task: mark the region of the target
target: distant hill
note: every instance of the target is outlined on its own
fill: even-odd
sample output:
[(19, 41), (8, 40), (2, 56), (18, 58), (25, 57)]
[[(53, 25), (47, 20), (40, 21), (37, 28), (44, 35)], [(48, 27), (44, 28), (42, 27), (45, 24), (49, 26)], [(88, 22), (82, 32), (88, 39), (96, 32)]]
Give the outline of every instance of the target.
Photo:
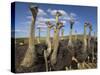
[[(27, 37), (24, 37), (20, 38), (16, 38), (16, 42), (19, 42), (28, 43), (28, 39), (30, 38)], [(76, 39), (74, 38), (77, 37), (77, 39), (83, 40), (82, 39), (84, 38), (83, 35), (72, 35), (72, 40)], [(47, 37), (41, 37), (40, 40), (41, 42), (45, 42), (46, 38)], [(69, 36), (63, 36), (63, 39), (69, 39)], [(37, 42), (37, 39), (34, 41)], [(62, 38), (61, 35), (60, 38)], [(53, 39), (53, 37), (50, 38)], [(36, 38), (38, 38), (37, 36)], [(88, 36), (87, 35), (87, 37), (88, 37)], [(92, 37), (93, 37), (93, 36), (92, 35)]]

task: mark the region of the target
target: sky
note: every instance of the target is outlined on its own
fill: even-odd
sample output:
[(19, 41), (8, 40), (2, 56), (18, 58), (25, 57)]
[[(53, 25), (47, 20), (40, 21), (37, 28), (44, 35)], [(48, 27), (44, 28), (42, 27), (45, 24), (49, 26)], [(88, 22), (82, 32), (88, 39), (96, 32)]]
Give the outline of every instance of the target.
[[(59, 21), (63, 23), (64, 27), (62, 29), (64, 29), (64, 36), (65, 36), (69, 35), (70, 29), (70, 24), (69, 19), (70, 21), (70, 16), (72, 16), (75, 22), (73, 26), (73, 34), (77, 34), (74, 32), (76, 31), (78, 35), (79, 34), (83, 34), (84, 30), (84, 23), (88, 21), (89, 22), (91, 23), (93, 31), (92, 29), (92, 36), (94, 32), (97, 34), (97, 8), (95, 7), (84, 6), (68, 5), (47, 4), (35, 3), (28, 3), (20, 2), (16, 2), (15, 4), (15, 30), (13, 29), (11, 30), (15, 32), (15, 36), (16, 38), (25, 37), (29, 37), (30, 30), (29, 30), (30, 28), (32, 15), (30, 9), (29, 10), (30, 5), (31, 5), (35, 6), (34, 5), (38, 7), (38, 13), (36, 19), (35, 26), (36, 24), (35, 31), (35, 35), (38, 36), (39, 30), (38, 31), (37, 27), (41, 27), (41, 31), (40, 35), (41, 37), (45, 37), (47, 34), (47, 25), (45, 23), (46, 21), (50, 21), (52, 25), (56, 25), (55, 22), (55, 14), (58, 10), (61, 14), (62, 12), (62, 16), (60, 18), (59, 16)], [(51, 36), (53, 36), (53, 28), (51, 31)], [(89, 30), (87, 27), (87, 32), (88, 34)], [(60, 31), (60, 36), (61, 34), (61, 30)], [(14, 25), (14, 24), (12, 25), (13, 27)]]

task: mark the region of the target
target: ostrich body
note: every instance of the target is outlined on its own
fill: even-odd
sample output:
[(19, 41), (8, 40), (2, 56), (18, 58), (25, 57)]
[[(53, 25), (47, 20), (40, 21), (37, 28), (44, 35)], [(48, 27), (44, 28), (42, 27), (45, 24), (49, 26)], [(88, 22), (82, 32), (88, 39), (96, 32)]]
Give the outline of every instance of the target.
[(59, 44), (57, 52), (56, 63), (52, 66), (52, 70), (57, 71), (61, 70), (65, 70), (67, 66), (69, 69), (72, 61), (73, 52), (72, 54), (73, 50), (72, 52), (68, 46), (67, 48), (68, 42), (68, 40), (61, 40), (60, 39)]

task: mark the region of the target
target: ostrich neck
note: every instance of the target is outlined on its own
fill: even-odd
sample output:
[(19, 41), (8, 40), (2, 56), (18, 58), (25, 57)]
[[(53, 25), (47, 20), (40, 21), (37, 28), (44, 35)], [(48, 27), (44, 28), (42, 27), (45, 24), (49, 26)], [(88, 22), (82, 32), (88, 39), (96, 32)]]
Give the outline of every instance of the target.
[(57, 55), (59, 43), (59, 29), (57, 29), (55, 28), (54, 38), (53, 43), (53, 52), (51, 58), (51, 62), (53, 66), (55, 64), (57, 59)]
[(30, 27), (30, 31), (29, 44), (29, 48), (33, 47), (34, 46), (35, 34), (35, 24), (34, 26), (35, 22), (35, 19), (33, 17), (32, 22)]
[(59, 29), (57, 29), (55, 33), (54, 40), (54, 51), (55, 57), (57, 55), (57, 51), (59, 44)]
[(64, 30), (62, 30), (61, 35), (61, 40), (65, 39), (64, 38)]
[(72, 47), (72, 27), (70, 30), (69, 41), (68, 45), (71, 45)]
[(91, 30), (89, 31), (88, 40), (88, 48), (90, 48), (90, 44), (91, 36)]
[(84, 26), (84, 41), (83, 39), (84, 43), (84, 51), (86, 51), (87, 44), (87, 40), (86, 31), (86, 26)]
[(29, 67), (35, 63), (36, 59), (36, 57), (35, 53), (36, 55), (35, 50), (34, 42), (35, 36), (35, 18), (33, 18), (32, 21), (30, 28), (30, 32), (29, 41), (29, 46), (26, 53), (24, 58), (22, 62), (21, 61), (21, 65), (25, 67)]
[(40, 27), (39, 29), (39, 36), (38, 37), (40, 42)]
[(48, 28), (47, 31), (47, 38), (49, 41), (50, 37), (50, 28)]
[[(54, 33), (53, 46), (53, 52), (51, 58), (51, 62), (53, 66), (55, 64), (57, 59), (57, 55), (59, 43), (59, 29), (58, 28), (54, 28)], [(56, 25), (58, 22), (58, 16), (56, 16)]]
[(70, 35), (69, 40), (72, 41), (72, 28), (70, 31)]
[(51, 48), (51, 44), (50, 37), (50, 28), (48, 28), (47, 31), (47, 40), (48, 48)]
[(56, 24), (57, 24), (59, 20), (59, 16), (57, 14), (56, 19)]

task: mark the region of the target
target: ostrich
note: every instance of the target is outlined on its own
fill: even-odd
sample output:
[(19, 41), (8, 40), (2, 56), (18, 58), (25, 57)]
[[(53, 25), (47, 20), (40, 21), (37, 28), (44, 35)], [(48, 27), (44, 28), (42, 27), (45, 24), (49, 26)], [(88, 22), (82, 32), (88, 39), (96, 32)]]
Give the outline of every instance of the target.
[(95, 59), (94, 55), (95, 55), (94, 49), (95, 51), (95, 31), (94, 34), (94, 39), (92, 52), (92, 61), (93, 63)]
[(92, 58), (92, 62), (95, 62), (93, 63), (97, 62), (96, 59), (97, 59), (96, 55), (97, 57), (97, 40), (96, 36), (97, 38), (95, 31), (94, 33), (94, 38), (93, 45)]
[[(59, 69), (60, 71), (59, 67), (60, 68), (58, 64), (56, 63), (60, 63), (58, 62), (62, 60), (59, 60), (59, 58), (58, 54), (59, 56), (59, 51), (58, 50), (62, 51), (60, 50), (62, 49), (59, 49), (60, 44), (59, 39), (59, 32), (62, 27), (63, 27), (63, 23), (59, 22), (58, 23), (55, 29), (54, 40), (54, 44), (52, 45), (54, 45), (52, 54), (51, 55), (51, 59), (50, 57), (52, 69), (56, 70)], [(58, 65), (58, 69), (57, 67)]]
[[(67, 49), (70, 50), (70, 52), (72, 56), (72, 62), (73, 64), (70, 66), (70, 69), (73, 68), (74, 63), (73, 62), (75, 62), (76, 65), (76, 67), (78, 62), (77, 59), (75, 58), (75, 49), (74, 49), (74, 45), (75, 45), (74, 42), (72, 41), (72, 31), (73, 31), (73, 26), (75, 22), (75, 20), (72, 15), (69, 15), (70, 17), (69, 23), (70, 23), (70, 35), (69, 35), (68, 48)], [(76, 37), (78, 37), (76, 36)], [(77, 38), (76, 38), (77, 39)], [(76, 69), (76, 68), (75, 69)]]
[(59, 44), (59, 32), (60, 28), (64, 25), (63, 24), (59, 22), (59, 18), (62, 14), (58, 11), (56, 13), (56, 27), (54, 27), (54, 33), (53, 46), (53, 50), (50, 60), (51, 60), (51, 64), (54, 65), (56, 62), (57, 56), (57, 52)]
[(59, 17), (62, 16), (62, 13), (58, 12), (60, 11), (57, 11), (55, 17), (56, 15), (56, 25), (59, 21)]
[(92, 43), (93, 40), (91, 40), (91, 36), (92, 26), (88, 21), (89, 32), (88, 37), (88, 63), (90, 58), (91, 60), (91, 56), (92, 52), (91, 54), (92, 51), (90, 50), (93, 50), (92, 45), (93, 41)]
[(90, 49), (90, 45), (91, 37), (92, 26), (89, 22), (88, 25), (89, 29), (88, 40), (88, 49)]
[(38, 8), (35, 6), (30, 6), (30, 9), (32, 13), (32, 22), (30, 28), (30, 33), (29, 42), (29, 46), (26, 53), (24, 58), (22, 62), (21, 61), (21, 66), (28, 67), (29, 67), (35, 63), (36, 59), (35, 45), (34, 43), (35, 39), (35, 22), (38, 11)]
[[(83, 68), (84, 70), (85, 66), (85, 61), (87, 57), (87, 39), (86, 30), (88, 26), (88, 23), (86, 21), (84, 24), (84, 31), (83, 42), (83, 46), (81, 42), (80, 47), (80, 51), (77, 50), (76, 54), (76, 58), (78, 61), (78, 68), (81, 69)], [(78, 47), (78, 49), (79, 49), (79, 48)], [(83, 49), (82, 50), (82, 48), (83, 48)]]
[(49, 56), (50, 58), (51, 50), (51, 44), (50, 35), (50, 31), (53, 27), (53, 26), (48, 20), (46, 23), (48, 27), (47, 30), (47, 40), (46, 40), (48, 48), (46, 48), (48, 49), (44, 51), (44, 54), (46, 66), (46, 71), (50, 70), (49, 69), (48, 62), (49, 64), (48, 59)]
[[(36, 72), (47, 71), (48, 70), (47, 67), (47, 63), (46, 65), (47, 60), (46, 62), (46, 58), (45, 54), (46, 56), (47, 45), (41, 43), (35, 44), (35, 22), (38, 11), (38, 8), (34, 6), (31, 6), (30, 9), (32, 13), (33, 18), (32, 19), (32, 23), (30, 27), (30, 31), (29, 42), (29, 46), (26, 52), (25, 56), (20, 65), (22, 66), (19, 66), (23, 68), (20, 70), (25, 71), (24, 69), (27, 69), (28, 73), (32, 67), (32, 71)], [(45, 65), (46, 67), (44, 67)]]
[(68, 45), (71, 46), (72, 46), (72, 36), (73, 26), (75, 22), (72, 16), (70, 16), (70, 32), (69, 41)]
[(95, 60), (94, 56), (94, 52), (95, 40), (96, 39), (92, 38), (91, 34), (92, 30), (92, 26), (89, 22), (88, 24), (89, 28), (88, 41), (88, 62), (94, 62), (94, 58)]
[[(58, 15), (56, 15), (56, 24), (57, 23), (55, 28), (54, 29), (54, 41), (53, 39), (54, 43), (53, 52), (51, 56), (51, 60), (52, 70), (65, 70), (66, 67), (70, 68), (72, 60), (72, 58), (73, 54), (74, 54), (72, 49), (71, 46), (66, 46), (68, 45), (68, 41), (62, 40), (59, 41), (59, 31), (63, 26), (63, 24), (59, 22), (58, 23), (59, 14), (58, 11), (56, 14), (58, 14)], [(72, 29), (74, 22), (73, 20), (70, 21), (71, 25), (71, 29)], [(74, 58), (73, 58), (74, 60), (76, 59)], [(60, 15), (62, 15), (61, 13)], [(71, 32), (72, 34), (72, 31)]]
[(51, 21), (47, 21), (46, 23), (48, 27), (47, 28), (47, 39), (46, 40), (48, 47), (47, 51), (48, 51), (47, 55), (49, 56), (51, 52), (51, 46), (50, 33), (51, 30), (54, 26), (49, 22)]

